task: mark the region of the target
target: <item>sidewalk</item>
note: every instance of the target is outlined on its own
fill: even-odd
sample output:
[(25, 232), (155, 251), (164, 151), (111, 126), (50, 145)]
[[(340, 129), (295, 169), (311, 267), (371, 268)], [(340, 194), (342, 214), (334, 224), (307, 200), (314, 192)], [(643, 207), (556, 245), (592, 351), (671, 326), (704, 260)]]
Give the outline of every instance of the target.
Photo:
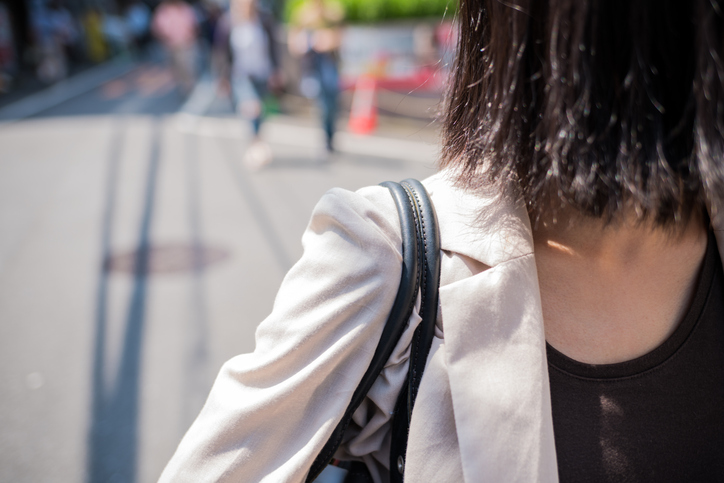
[[(402, 160), (434, 165), (439, 156), (439, 126), (434, 117), (433, 107), (439, 103), (439, 98), (432, 96), (417, 96), (389, 91), (378, 96), (378, 104), (388, 108), (377, 115), (377, 128), (370, 135), (357, 135), (347, 130), (352, 93), (343, 93), (340, 103), (335, 140), (335, 148), (339, 156), (368, 156), (393, 160)], [(295, 154), (314, 159), (323, 151), (324, 137), (315, 101), (286, 93), (281, 99), (282, 114), (272, 114), (262, 123), (261, 137), (270, 144), (275, 155), (287, 156), (290, 149), (295, 150)], [(215, 81), (209, 76), (202, 78), (176, 117), (175, 127), (180, 131), (210, 138), (236, 139), (245, 142), (251, 138), (247, 124), (233, 113), (230, 100), (217, 92)], [(412, 108), (417, 110), (418, 116), (403, 115)]]

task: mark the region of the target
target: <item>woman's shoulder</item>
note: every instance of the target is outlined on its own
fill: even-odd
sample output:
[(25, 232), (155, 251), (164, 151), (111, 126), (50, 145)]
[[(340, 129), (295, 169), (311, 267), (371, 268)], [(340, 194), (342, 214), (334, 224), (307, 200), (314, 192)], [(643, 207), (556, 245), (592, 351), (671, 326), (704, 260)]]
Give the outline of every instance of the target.
[[(459, 186), (453, 173), (448, 170), (443, 170), (421, 181), (431, 198), (437, 214), (442, 251), (458, 253), (492, 267), (507, 260), (532, 252), (532, 238), (527, 210), (520, 199), (484, 189), (471, 190)], [(400, 225), (397, 210), (389, 190), (381, 186), (369, 186), (353, 191), (337, 188), (330, 189), (320, 200), (315, 208), (309, 227), (314, 234), (319, 232), (318, 222), (335, 220), (351, 232), (381, 237), (386, 240), (399, 251), (401, 246)]]
[[(318, 235), (323, 229), (328, 229), (331, 223), (343, 226), (346, 231), (357, 232), (355, 236), (369, 235), (385, 238), (400, 251), (401, 244), (399, 215), (393, 198), (388, 188), (381, 185), (371, 185), (353, 191), (338, 187), (330, 189), (323, 195), (314, 208), (307, 232)], [(456, 202), (455, 187), (451, 180), (440, 172), (421, 181), (437, 206), (436, 200), (447, 211), (454, 206), (466, 206)], [(444, 219), (448, 218), (445, 214)]]
[[(398, 214), (393, 198), (387, 188), (380, 184), (363, 187), (354, 191), (336, 187), (331, 189), (324, 194), (315, 208), (313, 215), (322, 213), (334, 216), (345, 217), (355, 214), (371, 222), (376, 223), (382, 220), (397, 220)], [(438, 172), (433, 175), (421, 181), (432, 198), (442, 200), (446, 208), (450, 207), (450, 200), (456, 205), (465, 206), (464, 198), (479, 198), (478, 194), (468, 193), (455, 186), (454, 180), (447, 172)]]
[(355, 191), (338, 188), (333, 188), (326, 192), (316, 204), (302, 240), (306, 250), (309, 240), (323, 237), (329, 233), (334, 233), (345, 240), (347, 245), (352, 245), (367, 252), (374, 251), (374, 247), (386, 245), (395, 252), (401, 252), (401, 239), (399, 219), (396, 207), (388, 189), (381, 186), (368, 186)]

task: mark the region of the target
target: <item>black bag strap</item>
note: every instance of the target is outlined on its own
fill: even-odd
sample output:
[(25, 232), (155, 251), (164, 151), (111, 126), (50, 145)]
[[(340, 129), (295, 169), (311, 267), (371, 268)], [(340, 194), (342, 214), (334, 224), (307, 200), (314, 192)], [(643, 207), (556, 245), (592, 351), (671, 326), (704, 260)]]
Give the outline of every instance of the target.
[(437, 293), (439, 285), (439, 237), (435, 212), (426, 190), (418, 180), (408, 179), (400, 183), (386, 182), (381, 184), (389, 189), (397, 207), (401, 226), (403, 263), (400, 283), (395, 301), (370, 364), (354, 393), (346, 411), (327, 442), (314, 461), (305, 482), (313, 482), (329, 463), (340, 444), (353, 415), (389, 359), (406, 326), (415, 304), (418, 290), (421, 290), (422, 303), (420, 313), (422, 320), (413, 337), (407, 381), (400, 394), (397, 405), (404, 399), (403, 409), (399, 412), (396, 407), (393, 424), (391, 461), (395, 460), (395, 466), (391, 468), (391, 475), (402, 474), (397, 461), (401, 457), (403, 470), (409, 420), (432, 340), (437, 312)]
[(433, 339), (437, 315), (440, 272), (440, 240), (435, 209), (425, 189), (418, 180), (408, 179), (401, 183), (407, 191), (413, 205), (418, 235), (417, 239), (420, 274), (420, 286), (421, 302), (419, 315), (422, 319), (413, 336), (407, 381), (398, 398), (392, 423), (392, 432), (390, 456), (390, 483), (402, 483), (403, 479), (410, 421), (412, 412)]

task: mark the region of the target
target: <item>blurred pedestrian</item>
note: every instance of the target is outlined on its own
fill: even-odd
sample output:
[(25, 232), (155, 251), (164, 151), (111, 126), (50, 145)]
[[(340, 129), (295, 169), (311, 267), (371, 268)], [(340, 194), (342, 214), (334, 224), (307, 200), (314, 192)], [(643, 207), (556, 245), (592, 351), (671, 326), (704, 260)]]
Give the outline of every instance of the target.
[(164, 0), (157, 8), (154, 14), (152, 22), (152, 32), (166, 48), (175, 77), (184, 94), (189, 94), (195, 82), (196, 43), (198, 30), (196, 16), (192, 7), (183, 0)]
[(85, 48), (87, 57), (93, 62), (97, 63), (106, 59), (108, 55), (108, 47), (103, 30), (103, 16), (97, 8), (91, 8), (82, 16), (82, 25), (85, 36)]
[(224, 11), (220, 5), (214, 2), (202, 3), (204, 11), (204, 19), (200, 29), (200, 35), (209, 46), (213, 48), (216, 36), (216, 33), (219, 21), (223, 17)]
[(111, 55), (127, 54), (131, 48), (132, 40), (132, 36), (128, 25), (125, 18), (116, 6), (111, 5), (103, 16), (102, 28), (105, 39)]
[(303, 0), (292, 16), (288, 42), (291, 54), (301, 58), (302, 66), (302, 77), (300, 87), (302, 94), (310, 98), (316, 98), (320, 107), (325, 135), (327, 156), (334, 151), (333, 142), (338, 103), (339, 87), (339, 79), (338, 66), (341, 41), (341, 25), (344, 18), (344, 11), (338, 3), (321, 0)]
[(260, 137), (260, 128), (265, 114), (264, 109), (265, 99), (280, 87), (280, 77), (278, 57), (275, 46), (274, 35), (276, 24), (272, 14), (260, 6), (257, 0), (232, 0), (230, 10), (222, 22), (217, 34), (216, 44), (224, 59), (228, 59), (222, 74), (228, 80), (236, 111), (245, 119), (250, 121), (253, 133), (253, 139), (244, 156), (244, 162), (249, 168), (257, 169), (271, 161), (272, 155), (270, 147)]
[(61, 0), (52, 0), (46, 4), (41, 1), (35, 3), (34, 7), (31, 11), (34, 35), (39, 58), (37, 69), (38, 78), (45, 83), (52, 83), (64, 78), (68, 75), (68, 52), (77, 40), (78, 34), (74, 19)]
[(15, 46), (13, 29), (9, 11), (5, 3), (0, 2), (0, 94), (8, 91), (16, 74), (17, 68), (17, 58)]
[(146, 4), (139, 0), (132, 0), (125, 10), (125, 21), (129, 37), (129, 41), (132, 49), (137, 55), (143, 50), (147, 43), (149, 37), (151, 16), (150, 11)]
[(197, 25), (197, 68), (199, 72), (204, 71), (208, 66), (210, 57), (210, 53), (213, 46), (213, 39), (214, 19), (212, 16), (213, 8), (211, 2), (196, 2), (191, 5), (195, 14)]

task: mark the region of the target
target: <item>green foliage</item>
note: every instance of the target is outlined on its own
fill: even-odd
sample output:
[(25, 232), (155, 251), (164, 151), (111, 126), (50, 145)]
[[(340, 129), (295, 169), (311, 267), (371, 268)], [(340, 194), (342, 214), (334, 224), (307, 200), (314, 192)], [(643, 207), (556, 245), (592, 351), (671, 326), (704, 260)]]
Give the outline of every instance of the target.
[[(344, 8), (346, 21), (352, 23), (367, 23), (386, 20), (412, 18), (441, 17), (445, 15), (451, 19), (457, 8), (457, 0), (336, 0)], [(284, 17), (287, 22), (293, 16), (295, 11), (307, 0), (287, 0), (284, 9)]]
[(293, 17), (295, 13), (301, 6), (306, 0), (286, 0), (284, 3), (283, 13), (282, 17), (284, 21), (288, 23)]

